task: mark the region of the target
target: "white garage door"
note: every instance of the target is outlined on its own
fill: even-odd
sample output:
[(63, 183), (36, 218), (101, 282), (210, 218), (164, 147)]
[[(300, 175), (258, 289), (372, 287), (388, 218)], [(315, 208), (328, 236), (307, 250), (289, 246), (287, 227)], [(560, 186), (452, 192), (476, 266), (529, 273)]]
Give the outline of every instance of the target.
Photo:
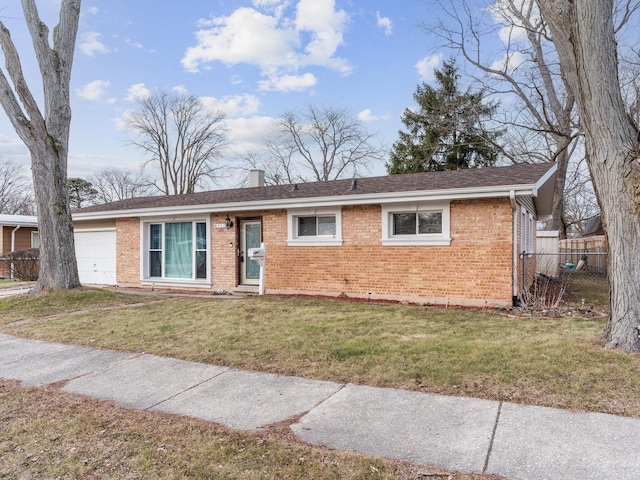
[(115, 230), (87, 231), (75, 231), (74, 235), (79, 277), (81, 284), (89, 284), (112, 285), (116, 285), (116, 234)]

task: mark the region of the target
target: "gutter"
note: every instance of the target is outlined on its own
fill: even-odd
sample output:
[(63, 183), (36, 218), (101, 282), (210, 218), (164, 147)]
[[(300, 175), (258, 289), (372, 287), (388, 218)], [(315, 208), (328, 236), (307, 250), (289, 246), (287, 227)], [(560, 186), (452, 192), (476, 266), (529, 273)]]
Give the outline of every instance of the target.
[(513, 247), (512, 260), (512, 305), (516, 307), (518, 300), (518, 248), (517, 244), (518, 236), (518, 231), (517, 227), (518, 219), (518, 214), (515, 190), (511, 190), (509, 194), (512, 210), (513, 224), (512, 243)]
[[(21, 225), (17, 225), (12, 231), (11, 236), (11, 252), (15, 251), (15, 247), (16, 233), (21, 227)], [(13, 261), (10, 266), (10, 278), (13, 279), (14, 277), (14, 266)]]
[(441, 201), (476, 198), (497, 198), (511, 196), (532, 196), (538, 191), (535, 184), (529, 185), (520, 185), (497, 189), (492, 187), (440, 190), (429, 193), (424, 191), (381, 193), (358, 195), (345, 195), (325, 197), (291, 198), (266, 201), (253, 201), (207, 204), (198, 204), (186, 206), (162, 206), (138, 209), (110, 210), (95, 212), (82, 212), (72, 213), (73, 220), (96, 220), (129, 217), (153, 217), (171, 215), (193, 215), (207, 213), (221, 213), (231, 211), (252, 211), (274, 209), (282, 209), (355, 205), (382, 204)]

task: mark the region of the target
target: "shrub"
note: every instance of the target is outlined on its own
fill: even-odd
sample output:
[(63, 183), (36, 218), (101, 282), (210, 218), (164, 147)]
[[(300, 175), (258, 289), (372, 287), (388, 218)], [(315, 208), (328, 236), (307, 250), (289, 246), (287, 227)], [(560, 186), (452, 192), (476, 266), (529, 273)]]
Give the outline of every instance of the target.
[(7, 272), (13, 271), (13, 277), (20, 280), (30, 281), (34, 281), (38, 279), (39, 269), (39, 248), (31, 248), (29, 249), (19, 250), (11, 252), (2, 257), (0, 260), (5, 264)]

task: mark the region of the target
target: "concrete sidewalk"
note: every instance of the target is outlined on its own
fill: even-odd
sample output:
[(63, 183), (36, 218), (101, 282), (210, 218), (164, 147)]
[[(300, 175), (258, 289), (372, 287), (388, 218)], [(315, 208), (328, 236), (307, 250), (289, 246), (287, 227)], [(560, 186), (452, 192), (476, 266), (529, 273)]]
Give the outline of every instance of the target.
[(299, 438), (309, 443), (470, 473), (498, 474), (511, 479), (547, 480), (633, 480), (640, 478), (640, 463), (636, 454), (640, 449), (640, 420), (595, 413), (574, 413), (561, 410), (474, 399), (320, 381), (238, 370), (143, 354), (129, 354), (29, 340), (0, 335), (0, 378), (15, 379), (28, 386), (39, 386), (69, 379), (62, 390), (114, 402), (130, 408), (168, 412), (200, 418), (238, 429), (254, 431), (273, 423), (303, 415), (291, 428)]
[(35, 285), (35, 282), (17, 282), (16, 284), (8, 283), (0, 286), (0, 298), (12, 296), (22, 295), (28, 293), (32, 290)]

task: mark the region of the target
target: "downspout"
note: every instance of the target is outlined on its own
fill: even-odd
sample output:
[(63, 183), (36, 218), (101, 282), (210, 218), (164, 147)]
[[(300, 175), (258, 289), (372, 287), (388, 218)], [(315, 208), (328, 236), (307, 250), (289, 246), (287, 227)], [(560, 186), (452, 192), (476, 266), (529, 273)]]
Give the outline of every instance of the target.
[[(12, 230), (11, 239), (11, 252), (15, 251), (15, 245), (16, 233), (21, 227), (21, 225), (17, 225), (15, 229)], [(10, 278), (13, 279), (14, 277), (14, 265), (13, 261), (10, 265)]]
[(512, 305), (516, 307), (519, 303), (518, 298), (518, 248), (517, 242), (518, 240), (518, 231), (517, 227), (518, 217), (517, 205), (515, 195), (515, 190), (510, 190), (509, 197), (511, 202), (513, 222), (513, 239), (512, 243), (513, 247), (512, 260)]

